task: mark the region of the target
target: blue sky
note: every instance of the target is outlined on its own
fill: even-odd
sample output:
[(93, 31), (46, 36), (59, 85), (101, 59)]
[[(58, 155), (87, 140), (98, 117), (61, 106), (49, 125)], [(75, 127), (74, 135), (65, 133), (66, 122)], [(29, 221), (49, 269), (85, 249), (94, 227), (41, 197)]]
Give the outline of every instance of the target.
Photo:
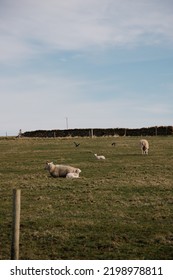
[(166, 125), (173, 125), (173, 4), (172, 0), (53, 0), (0, 0), (0, 94), (1, 98), (0, 107), (0, 135), (17, 135), (20, 129), (27, 131), (41, 129), (67, 129), (67, 118), (69, 128), (110, 128), (123, 127), (130, 128)]

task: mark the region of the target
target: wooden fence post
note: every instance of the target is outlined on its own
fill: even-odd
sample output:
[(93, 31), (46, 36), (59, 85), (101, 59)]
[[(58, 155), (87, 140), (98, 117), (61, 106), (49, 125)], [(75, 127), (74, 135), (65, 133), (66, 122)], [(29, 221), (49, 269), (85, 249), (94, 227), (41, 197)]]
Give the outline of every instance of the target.
[(21, 194), (21, 190), (19, 189), (13, 189), (13, 213), (12, 230), (12, 236), (11, 253), (11, 260), (18, 260), (19, 258), (19, 245), (20, 227), (20, 214)]
[(93, 133), (93, 129), (91, 129), (91, 137), (92, 139), (94, 134)]

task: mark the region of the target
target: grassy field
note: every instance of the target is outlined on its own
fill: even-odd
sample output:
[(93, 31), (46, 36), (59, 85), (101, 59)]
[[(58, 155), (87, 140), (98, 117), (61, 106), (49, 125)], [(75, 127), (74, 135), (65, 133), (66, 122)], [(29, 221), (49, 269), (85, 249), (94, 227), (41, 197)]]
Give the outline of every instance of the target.
[[(0, 138), (0, 155), (1, 159), (0, 172), (0, 259), (10, 259), (12, 212), (12, 189), (17, 188), (21, 189), (20, 259), (40, 260), (53, 259), (106, 259), (127, 259), (157, 259), (168, 260), (173, 259), (173, 137), (148, 137), (150, 148), (148, 157), (141, 154), (138, 137), (104, 137), (106, 138), (27, 139)], [(44, 168), (47, 159), (56, 163), (69, 164), (82, 169), (81, 179), (52, 178)], [(99, 161), (94, 157), (94, 153), (106, 155), (106, 161)], [(72, 141), (80, 142), (80, 146), (76, 148)], [(116, 142), (115, 147), (110, 144)]]

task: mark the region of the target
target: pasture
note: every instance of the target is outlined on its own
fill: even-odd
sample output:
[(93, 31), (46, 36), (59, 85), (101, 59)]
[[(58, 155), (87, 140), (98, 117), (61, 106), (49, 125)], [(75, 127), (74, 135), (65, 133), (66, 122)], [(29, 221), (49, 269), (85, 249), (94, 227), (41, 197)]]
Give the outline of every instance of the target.
[[(27, 139), (0, 138), (0, 155), (1, 159), (0, 172), (0, 259), (10, 259), (12, 215), (12, 188), (21, 188), (21, 215), (20, 238), (20, 259), (37, 260), (57, 259), (80, 260), (104, 259), (109, 260), (151, 259), (173, 260), (173, 137), (169, 137), (146, 137), (150, 144), (149, 156), (141, 155), (139, 144), (140, 137), (125, 137), (77, 138)], [(71, 165), (81, 169), (80, 178), (76, 179), (56, 178), (50, 177), (44, 167), (47, 160), (59, 163)], [(100, 161), (95, 158), (94, 153), (103, 154), (107, 160)], [(75, 147), (74, 141), (79, 142), (81, 146)], [(114, 141), (116, 146), (111, 145)]]

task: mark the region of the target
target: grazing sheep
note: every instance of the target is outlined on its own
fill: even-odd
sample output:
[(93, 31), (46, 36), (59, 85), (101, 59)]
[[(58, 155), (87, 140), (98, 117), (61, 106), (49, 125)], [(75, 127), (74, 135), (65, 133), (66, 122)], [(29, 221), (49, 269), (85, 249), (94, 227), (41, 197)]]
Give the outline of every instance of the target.
[(51, 176), (56, 178), (57, 177), (67, 177), (65, 176), (69, 173), (74, 173), (78, 174), (82, 171), (79, 169), (71, 166), (65, 165), (56, 165), (52, 162), (46, 162), (45, 170), (48, 170)]
[(94, 154), (97, 159), (100, 160), (105, 160), (105, 156), (101, 155), (99, 156), (96, 154)]
[(140, 143), (142, 154), (147, 154), (148, 155), (149, 148), (149, 144), (147, 140), (146, 139), (142, 139), (141, 138)]

